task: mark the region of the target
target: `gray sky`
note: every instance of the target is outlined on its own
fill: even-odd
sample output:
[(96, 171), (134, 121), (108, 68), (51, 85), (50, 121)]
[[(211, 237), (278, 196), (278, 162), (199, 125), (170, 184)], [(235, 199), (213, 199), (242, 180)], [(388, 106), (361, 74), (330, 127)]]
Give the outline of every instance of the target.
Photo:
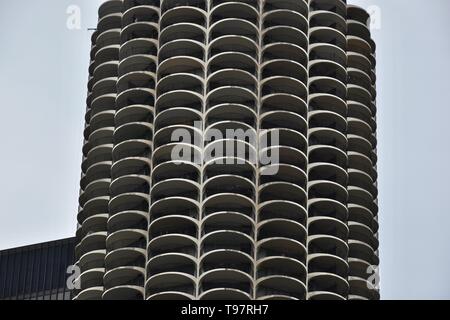
[[(447, 164), (450, 154), (448, 146), (450, 107), (446, 94), (450, 89), (450, 40), (448, 24), (450, 17), (450, 0), (431, 0), (425, 5), (423, 0), (348, 0), (365, 7), (376, 4), (381, 10), (381, 29), (372, 31), (378, 46), (378, 91), (380, 222), (381, 287), (383, 299), (403, 299), (450, 298), (450, 234), (447, 229), (450, 224), (450, 202), (447, 197), (449, 192), (450, 168)], [(75, 232), (81, 158), (82, 136), (90, 42), (90, 34), (86, 28), (95, 26), (97, 9), (100, 0), (26, 0), (18, 1), (0, 0), (0, 77), (2, 121), (0, 135), (3, 139), (0, 166), (3, 171), (0, 187), (0, 249), (72, 236)], [(81, 30), (66, 29), (67, 7), (73, 4), (81, 8)]]

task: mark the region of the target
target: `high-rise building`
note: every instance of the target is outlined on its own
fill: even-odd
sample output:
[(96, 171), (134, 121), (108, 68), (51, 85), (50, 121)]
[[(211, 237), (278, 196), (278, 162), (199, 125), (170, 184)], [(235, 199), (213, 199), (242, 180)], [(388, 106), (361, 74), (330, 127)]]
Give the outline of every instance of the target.
[(377, 170), (375, 44), (370, 35), (368, 12), (341, 0), (109, 0), (100, 7), (97, 31), (93, 34), (88, 90), (76, 251), (77, 263), (81, 270), (80, 288), (74, 292), (76, 299), (147, 299), (151, 300), (200, 299), (210, 300), (283, 299), (379, 299), (379, 292), (372, 282), (370, 270), (378, 265)]

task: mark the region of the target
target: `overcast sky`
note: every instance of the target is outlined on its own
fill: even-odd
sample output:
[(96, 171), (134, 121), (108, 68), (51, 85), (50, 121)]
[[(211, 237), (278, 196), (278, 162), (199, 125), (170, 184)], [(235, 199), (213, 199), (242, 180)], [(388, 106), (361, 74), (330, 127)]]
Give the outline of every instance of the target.
[[(381, 294), (383, 299), (444, 298), (450, 299), (450, 200), (449, 131), (450, 105), (447, 95), (450, 90), (450, 39), (448, 23), (450, 16), (450, 1), (445, 0), (354, 0), (349, 2), (368, 7), (375, 4), (381, 9), (380, 29), (372, 32), (378, 46), (378, 111), (380, 218)], [(91, 33), (87, 29), (96, 25), (97, 8), (101, 0), (26, 0), (18, 1), (0, 0), (0, 69), (1, 115), (0, 136), (2, 140), (0, 164), (2, 171), (0, 186), (0, 249), (73, 236), (75, 231), (80, 171), (83, 123)], [(70, 30), (66, 27), (67, 9), (72, 4), (81, 8), (81, 30)]]

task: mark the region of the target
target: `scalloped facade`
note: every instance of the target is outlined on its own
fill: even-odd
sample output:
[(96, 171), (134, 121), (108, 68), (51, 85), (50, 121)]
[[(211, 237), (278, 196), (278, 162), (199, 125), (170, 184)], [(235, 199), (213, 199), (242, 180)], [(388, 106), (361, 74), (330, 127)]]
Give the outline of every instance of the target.
[[(375, 44), (368, 28), (369, 15), (362, 9), (346, 4), (346, 0), (109, 0), (100, 7), (97, 31), (93, 34), (88, 87), (76, 253), (77, 265), (81, 268), (80, 288), (74, 292), (75, 299), (138, 300), (190, 300), (379, 299), (379, 290), (370, 282), (368, 268), (378, 265), (378, 238)], [(228, 139), (210, 140), (204, 138), (216, 132), (231, 130), (247, 130), (256, 137), (257, 143), (236, 139), (231, 143), (244, 147), (251, 159), (266, 151), (279, 154), (276, 164), (213, 155), (210, 160), (199, 163), (195, 160), (215, 147), (229, 143)], [(191, 158), (176, 162), (171, 156), (180, 143), (170, 139), (177, 130), (185, 130), (201, 142), (182, 145), (193, 154)], [(278, 139), (264, 150), (259, 142), (278, 131)]]

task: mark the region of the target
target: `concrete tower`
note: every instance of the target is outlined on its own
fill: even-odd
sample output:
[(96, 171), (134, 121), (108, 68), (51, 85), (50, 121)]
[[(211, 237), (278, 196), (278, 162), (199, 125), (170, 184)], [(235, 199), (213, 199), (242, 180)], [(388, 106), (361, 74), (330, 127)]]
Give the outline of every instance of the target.
[(346, 0), (109, 0), (100, 7), (97, 31), (93, 34), (82, 167), (77, 254), (81, 287), (74, 292), (75, 299), (204, 299), (208, 300), (287, 299), (379, 299), (379, 291), (369, 282), (370, 269), (378, 264), (377, 215), (375, 45), (370, 36), (368, 14), (360, 8), (346, 4)]

